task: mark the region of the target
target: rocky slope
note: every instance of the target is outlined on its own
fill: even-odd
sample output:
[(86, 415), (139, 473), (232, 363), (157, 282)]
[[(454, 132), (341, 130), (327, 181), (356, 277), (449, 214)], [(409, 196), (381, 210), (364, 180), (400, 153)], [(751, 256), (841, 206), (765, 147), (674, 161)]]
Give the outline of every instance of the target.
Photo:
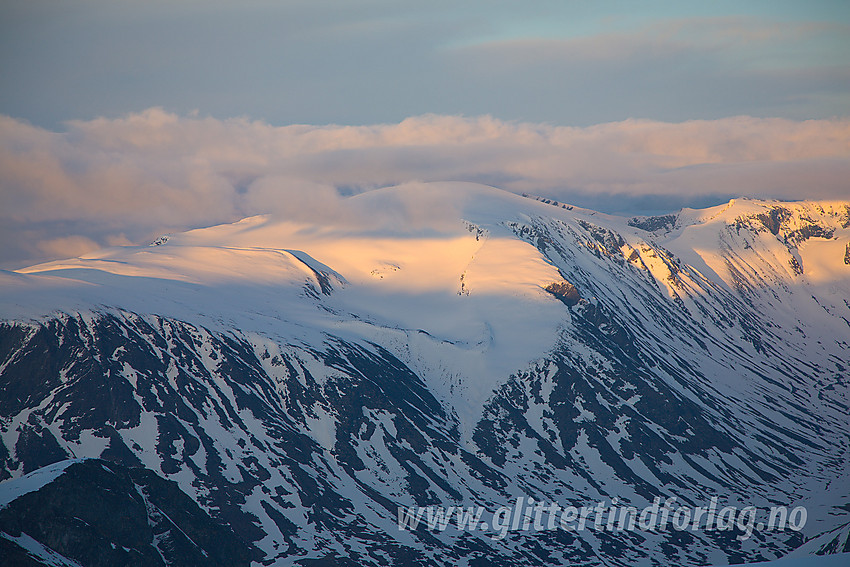
[[(391, 210), (427, 191), (445, 210), (413, 226), (302, 225), (264, 217), (172, 236), (149, 247), (126, 247), (4, 274), (0, 283), (0, 478), (14, 479), (68, 458), (101, 458), (124, 480), (142, 474), (173, 480), (210, 518), (230, 531), (261, 564), (605, 565), (706, 564), (775, 558), (807, 544), (810, 552), (844, 550), (850, 513), (848, 450), (850, 439), (850, 266), (843, 261), (850, 238), (850, 205), (843, 203), (783, 203), (740, 200), (710, 209), (649, 218), (624, 219), (469, 185), (388, 188), (352, 198), (354, 207)], [(802, 531), (756, 529), (745, 539), (740, 531), (511, 530), (499, 539), (492, 529), (398, 530), (398, 509), (407, 506), (508, 506), (519, 497), (580, 507), (614, 499), (642, 510), (658, 496), (699, 507), (715, 496), (722, 505), (805, 506), (809, 517)], [(54, 540), (14, 527), (65, 557)], [(1, 517), (23, 518), (14, 501)]]
[(213, 520), (173, 482), (166, 481), (150, 470), (140, 467), (127, 468), (112, 462), (93, 459), (62, 461), (2, 485), (0, 497), (14, 496), (0, 511), (0, 551), (5, 565), (36, 565), (41, 563), (67, 565), (186, 566), (249, 565), (252, 555), (257, 558), (257, 550), (243, 543), (230, 531)]

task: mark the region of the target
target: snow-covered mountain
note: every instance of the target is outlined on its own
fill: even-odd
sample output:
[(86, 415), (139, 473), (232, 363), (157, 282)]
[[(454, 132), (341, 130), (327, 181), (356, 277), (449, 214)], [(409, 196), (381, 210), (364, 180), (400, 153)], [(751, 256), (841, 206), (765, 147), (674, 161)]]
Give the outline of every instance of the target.
[[(735, 200), (721, 206), (657, 217), (621, 218), (470, 184), (429, 184), (380, 189), (349, 198), (360, 217), (324, 223), (293, 222), (265, 216), (164, 237), (149, 246), (115, 248), (0, 275), (0, 478), (13, 479), (66, 459), (99, 458), (131, 471), (141, 467), (174, 482), (207, 514), (254, 548), (249, 557), (264, 564), (343, 565), (550, 565), (702, 565), (773, 559), (800, 547), (810, 553), (850, 550), (850, 203)], [(613, 500), (642, 510), (660, 496), (696, 507), (707, 504), (806, 507), (807, 519), (802, 531), (756, 529), (745, 539), (739, 531), (513, 529), (498, 539), (492, 530), (398, 529), (399, 506), (509, 507), (519, 497), (580, 507)], [(415, 211), (425, 193), (432, 211), (393, 223), (393, 211)], [(0, 519), (7, 542), (24, 537)]]

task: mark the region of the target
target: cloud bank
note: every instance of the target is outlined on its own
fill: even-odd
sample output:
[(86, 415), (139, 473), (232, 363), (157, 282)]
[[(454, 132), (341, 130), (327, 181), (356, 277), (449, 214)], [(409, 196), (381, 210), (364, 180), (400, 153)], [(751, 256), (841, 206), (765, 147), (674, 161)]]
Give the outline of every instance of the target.
[(472, 181), (615, 212), (711, 204), (736, 196), (789, 199), (850, 198), (850, 119), (800, 121), (743, 117), (671, 123), (635, 119), (580, 128), (503, 121), (492, 118), (428, 115), (409, 118), (399, 123), (364, 126), (274, 126), (258, 121), (177, 115), (156, 108), (119, 118), (68, 122), (64, 131), (52, 131), (0, 115), (0, 239), (4, 241), (0, 265), (17, 266), (40, 259), (75, 256), (100, 246), (142, 242), (164, 232), (237, 220), (245, 216), (270, 212), (302, 220), (338, 220), (346, 215), (344, 195), (411, 181)]

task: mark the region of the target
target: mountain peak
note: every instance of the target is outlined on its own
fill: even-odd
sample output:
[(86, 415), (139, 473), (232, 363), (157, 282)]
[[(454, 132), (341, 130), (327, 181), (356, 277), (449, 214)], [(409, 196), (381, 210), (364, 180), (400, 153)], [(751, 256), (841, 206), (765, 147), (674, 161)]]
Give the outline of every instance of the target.
[[(0, 478), (15, 477), (71, 456), (104, 458), (177, 481), (181, 490), (258, 549), (264, 563), (349, 556), (362, 565), (455, 562), (472, 548), (484, 562), (535, 565), (547, 560), (528, 554), (529, 542), (564, 564), (632, 564), (635, 552), (647, 564), (702, 564), (708, 556), (733, 560), (785, 553), (809, 538), (820, 551), (844, 546), (847, 521), (832, 504), (846, 501), (848, 322), (850, 221), (846, 204), (736, 200), (716, 207), (657, 217), (622, 218), (466, 183), (386, 188), (345, 200), (347, 206), (320, 218), (293, 220), (267, 215), (171, 235), (159, 246), (120, 247), (0, 275)], [(643, 510), (657, 497), (705, 506), (708, 494), (765, 507), (781, 502), (807, 507), (809, 522), (802, 533), (753, 529), (753, 538), (688, 529), (687, 538), (669, 529), (643, 531), (625, 547), (610, 544), (626, 531), (574, 530), (568, 547), (558, 532), (520, 530), (495, 539), (492, 531), (397, 530), (398, 511), (415, 506), (509, 506), (518, 495), (571, 507), (611, 500)], [(44, 498), (52, 486), (82, 480), (67, 472), (15, 501)], [(118, 492), (144, 505), (145, 498), (128, 482)]]

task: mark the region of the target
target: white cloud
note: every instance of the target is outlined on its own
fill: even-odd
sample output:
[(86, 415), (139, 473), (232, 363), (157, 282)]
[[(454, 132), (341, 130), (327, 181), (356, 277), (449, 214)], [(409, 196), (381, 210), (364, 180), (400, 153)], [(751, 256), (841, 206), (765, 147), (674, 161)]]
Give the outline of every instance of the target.
[[(275, 126), (245, 119), (222, 120), (193, 116), (183, 117), (155, 108), (121, 118), (70, 122), (64, 132), (53, 132), (7, 117), (0, 117), (0, 221), (4, 243), (0, 263), (81, 253), (95, 246), (154, 238), (157, 233), (231, 221), (247, 215), (271, 212), (303, 220), (327, 219), (347, 223), (359, 217), (337, 194), (406, 182), (439, 181), (480, 181), (518, 192), (526, 191), (568, 201), (597, 202), (614, 210), (623, 199), (662, 198), (686, 204), (719, 195), (786, 198), (847, 198), (850, 173), (850, 119), (800, 121), (744, 117), (677, 123), (632, 120), (578, 128), (501, 121), (493, 118), (427, 115), (409, 118), (399, 123), (364, 126)], [(422, 203), (385, 213), (387, 223), (394, 215), (409, 221), (428, 204)]]
[(83, 236), (72, 236), (56, 238), (41, 241), (37, 243), (39, 250), (52, 257), (77, 257), (98, 249), (100, 246), (92, 240)]

